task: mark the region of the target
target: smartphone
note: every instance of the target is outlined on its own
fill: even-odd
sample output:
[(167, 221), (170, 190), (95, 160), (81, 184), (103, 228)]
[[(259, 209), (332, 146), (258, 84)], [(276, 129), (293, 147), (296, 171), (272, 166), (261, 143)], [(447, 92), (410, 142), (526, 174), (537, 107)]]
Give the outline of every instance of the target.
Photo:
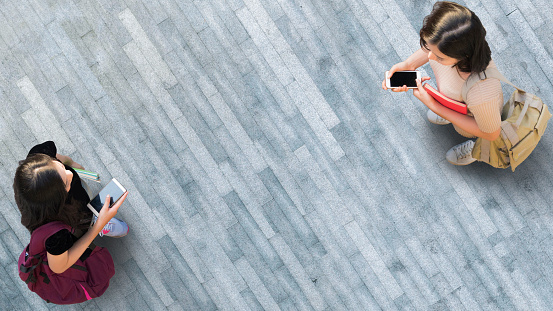
[[(405, 85), (410, 89), (417, 88), (416, 83), (416, 79), (421, 79), (421, 71), (398, 71), (393, 74), (391, 78), (386, 78), (386, 88), (397, 88), (402, 87)], [(386, 71), (385, 76), (388, 76), (389, 71)]]
[(105, 202), (106, 197), (109, 193), (110, 197), (110, 207), (118, 201), (123, 195), (127, 190), (114, 178), (88, 203), (88, 207), (97, 217)]

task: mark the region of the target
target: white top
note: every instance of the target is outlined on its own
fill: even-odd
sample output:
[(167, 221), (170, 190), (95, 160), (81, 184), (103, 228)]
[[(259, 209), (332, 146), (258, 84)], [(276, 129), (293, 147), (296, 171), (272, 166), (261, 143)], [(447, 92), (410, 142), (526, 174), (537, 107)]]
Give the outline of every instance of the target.
[[(494, 78), (490, 78), (477, 83), (473, 86), (468, 93), (466, 102), (468, 109), (476, 121), (480, 130), (487, 133), (492, 133), (499, 129), (501, 124), (501, 112), (503, 105), (503, 95), (500, 81)], [(455, 67), (441, 65), (437, 62), (433, 60), (429, 60), (430, 65), (435, 75), (438, 89), (441, 93), (448, 97), (462, 102), (462, 87), (465, 82), (466, 78), (461, 77), (459, 73)], [(474, 136), (455, 126), (458, 133), (466, 137), (470, 138)], [(495, 62), (491, 61), (488, 67), (496, 68)]]

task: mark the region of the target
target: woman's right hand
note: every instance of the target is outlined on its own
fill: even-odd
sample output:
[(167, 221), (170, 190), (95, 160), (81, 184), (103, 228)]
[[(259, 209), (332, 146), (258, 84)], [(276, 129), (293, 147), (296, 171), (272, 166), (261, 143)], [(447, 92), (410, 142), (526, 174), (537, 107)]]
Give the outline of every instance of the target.
[(117, 213), (119, 208), (125, 200), (128, 194), (127, 190), (120, 199), (110, 208), (110, 196), (107, 194), (105, 202), (99, 213), (98, 218), (95, 224), (94, 223), (94, 228), (99, 232)]
[[(392, 66), (388, 73), (388, 76), (384, 79), (382, 83), (382, 88), (385, 90), (389, 90), (386, 86), (386, 79), (389, 79), (395, 72), (400, 71), (407, 71), (414, 70), (414, 69), (410, 67), (406, 61), (403, 61)], [(398, 88), (389, 88), (394, 92), (405, 92), (408, 90), (407, 86), (403, 85), (405, 86)]]

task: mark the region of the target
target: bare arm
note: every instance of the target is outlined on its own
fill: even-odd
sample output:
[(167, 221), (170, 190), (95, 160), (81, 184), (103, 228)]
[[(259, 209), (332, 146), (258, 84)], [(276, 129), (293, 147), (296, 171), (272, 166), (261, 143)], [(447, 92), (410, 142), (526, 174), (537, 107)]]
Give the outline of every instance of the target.
[[(493, 141), (499, 137), (501, 130), (499, 127), (494, 133), (488, 133), (481, 131), (474, 118), (457, 112), (442, 105), (438, 102), (422, 88), (422, 81), (417, 80), (418, 89), (413, 89), (413, 94), (431, 110), (443, 118), (450, 121), (452, 124), (473, 135), (490, 141)], [(424, 81), (431, 78), (426, 77), (421, 80)]]
[[(400, 71), (411, 71), (415, 70), (425, 64), (429, 61), (428, 55), (428, 51), (426, 51), (423, 47), (414, 53), (404, 61), (396, 64), (390, 68), (387, 78), (390, 78), (395, 72)], [(406, 86), (402, 88), (393, 88), (392, 91), (397, 92), (404, 92), (408, 90)], [(382, 88), (387, 91), (386, 82), (386, 78), (382, 83)]]
[(74, 264), (84, 252), (107, 223), (116, 215), (119, 208), (126, 198), (128, 193), (127, 191), (110, 209), (109, 205), (110, 201), (108, 196), (95, 224), (80, 238), (76, 241), (70, 249), (59, 255), (53, 255), (47, 252), (47, 256), (50, 269), (54, 272), (59, 274), (64, 272)]
[(429, 60), (428, 55), (428, 51), (423, 48), (422, 48), (418, 50), (405, 60), (405, 62), (410, 69), (408, 70), (415, 70), (420, 67), (427, 63)]
[(70, 157), (65, 155), (57, 154), (56, 153), (56, 158), (62, 162), (63, 164), (76, 168), (80, 169), (84, 169), (84, 167), (80, 165), (80, 164), (76, 162)]

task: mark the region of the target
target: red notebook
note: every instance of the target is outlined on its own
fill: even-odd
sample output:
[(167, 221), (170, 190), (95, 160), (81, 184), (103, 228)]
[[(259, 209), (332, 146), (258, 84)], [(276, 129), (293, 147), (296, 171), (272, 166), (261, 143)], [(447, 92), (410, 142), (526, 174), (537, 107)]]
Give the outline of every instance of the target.
[(455, 100), (449, 98), (442, 94), (438, 91), (428, 84), (424, 84), (423, 86), (426, 91), (435, 99), (443, 105), (453, 110), (466, 115), (468, 113), (467, 106), (464, 102), (462, 102)]

